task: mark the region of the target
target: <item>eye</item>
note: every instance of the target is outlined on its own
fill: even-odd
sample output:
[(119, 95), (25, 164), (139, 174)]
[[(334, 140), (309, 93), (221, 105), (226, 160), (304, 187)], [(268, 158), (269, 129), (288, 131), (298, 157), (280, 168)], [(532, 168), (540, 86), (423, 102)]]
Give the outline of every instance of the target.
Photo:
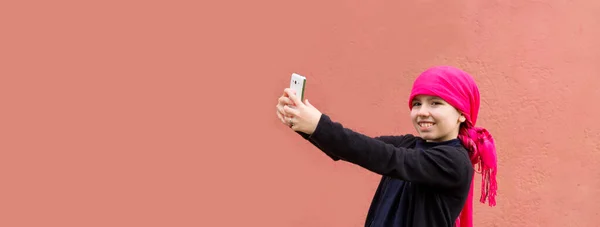
[(443, 105), (443, 103), (438, 101), (433, 101), (432, 104), (432, 105), (436, 106), (434, 105)]
[(421, 104), (417, 102), (413, 102), (412, 104), (413, 108), (415, 106), (420, 106)]

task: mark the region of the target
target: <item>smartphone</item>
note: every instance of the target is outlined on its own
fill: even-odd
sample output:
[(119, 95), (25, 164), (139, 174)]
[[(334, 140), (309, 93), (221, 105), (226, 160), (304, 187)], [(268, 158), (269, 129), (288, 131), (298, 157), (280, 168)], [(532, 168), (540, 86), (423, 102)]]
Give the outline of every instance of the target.
[(304, 101), (304, 94), (306, 82), (306, 78), (296, 73), (293, 73), (291, 76), (290, 87), (292, 89), (296, 92), (296, 96), (298, 96), (299, 97), (301, 101)]

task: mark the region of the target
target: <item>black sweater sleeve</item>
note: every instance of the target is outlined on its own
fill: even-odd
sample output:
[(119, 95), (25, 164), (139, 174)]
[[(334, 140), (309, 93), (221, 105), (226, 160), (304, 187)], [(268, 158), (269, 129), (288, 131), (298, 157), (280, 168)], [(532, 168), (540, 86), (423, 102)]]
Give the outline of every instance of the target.
[(337, 156), (333, 154), (328, 152), (320, 147), (310, 138), (311, 136), (311, 135), (301, 132), (296, 132), (300, 135), (305, 139), (307, 140), (316, 147), (318, 148), (322, 151), (333, 160), (336, 161), (340, 160), (340, 157)]
[[(393, 146), (394, 137), (380, 137), (378, 140), (345, 128), (340, 124), (332, 121), (327, 115), (323, 114), (314, 133), (307, 137), (313, 144), (331, 157), (335, 157), (356, 164), (376, 173), (408, 181), (444, 187), (454, 187), (461, 183), (461, 179), (468, 175), (469, 161), (465, 150), (457, 147), (447, 146), (437, 146), (433, 148), (424, 150)], [(388, 140), (387, 143), (381, 140)]]
[[(375, 137), (375, 139), (379, 140), (385, 143), (393, 145), (397, 147), (399, 146), (402, 147), (408, 147), (414, 144), (414, 137), (410, 135), (405, 135), (407, 136), (383, 136)], [(300, 135), (305, 139), (307, 140), (313, 145), (318, 148), (322, 151), (333, 160), (336, 161), (341, 160), (341, 158), (325, 150), (320, 147), (311, 139), (311, 135), (301, 132), (296, 132)]]

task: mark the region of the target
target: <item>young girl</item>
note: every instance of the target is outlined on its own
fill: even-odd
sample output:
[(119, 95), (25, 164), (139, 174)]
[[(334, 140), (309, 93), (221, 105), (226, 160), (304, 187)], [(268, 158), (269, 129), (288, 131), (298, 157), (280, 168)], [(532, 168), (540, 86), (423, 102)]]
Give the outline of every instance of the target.
[(383, 136), (372, 138), (345, 128), (339, 123), (333, 121), (310, 104), (306, 99), (304, 103), (289, 89), (285, 89), (277, 104), (277, 115), (283, 123), (298, 133), (334, 160), (342, 160), (356, 164), (382, 176), (368, 212), (365, 225), (374, 227), (387, 226), (449, 226), (472, 227), (472, 203), (474, 166), (478, 164), (482, 177), (481, 202), (489, 201), (490, 206), (495, 206), (497, 161), (494, 142), (487, 130), (475, 126), (477, 119), (480, 103), (479, 91), (472, 77), (462, 70), (447, 66), (429, 68), (415, 80), (408, 102), (412, 122), (419, 135)]

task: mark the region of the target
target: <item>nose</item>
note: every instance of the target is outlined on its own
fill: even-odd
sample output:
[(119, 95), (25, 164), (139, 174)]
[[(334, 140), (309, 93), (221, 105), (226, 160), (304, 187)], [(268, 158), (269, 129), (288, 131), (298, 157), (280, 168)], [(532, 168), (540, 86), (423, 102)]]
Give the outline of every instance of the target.
[(430, 113), (427, 107), (425, 106), (427, 105), (421, 105), (418, 110), (417, 115), (419, 116), (426, 117), (430, 116)]

